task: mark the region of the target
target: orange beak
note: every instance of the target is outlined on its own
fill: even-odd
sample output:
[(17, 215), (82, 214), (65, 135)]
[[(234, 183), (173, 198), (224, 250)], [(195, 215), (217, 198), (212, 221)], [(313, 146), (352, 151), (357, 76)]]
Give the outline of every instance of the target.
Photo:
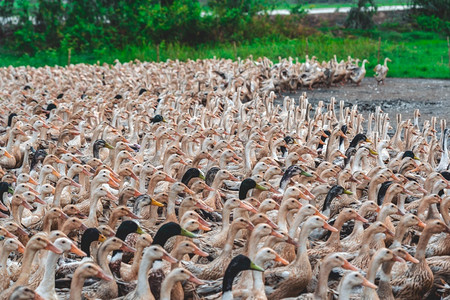
[(171, 177), (167, 175), (166, 175), (164, 179), (166, 181), (171, 182), (169, 183), (174, 183), (177, 181)]
[(405, 260), (408, 261), (413, 262), (411, 263), (418, 264), (419, 262), (419, 260), (418, 260), (412, 256), (408, 253), (407, 253), (405, 257)]
[(334, 227), (325, 222), (324, 223), (323, 228), (328, 230), (332, 232), (338, 232), (338, 230)]
[(425, 228), (426, 226), (426, 224), (420, 220), (419, 219), (419, 223), (416, 225), (419, 226), (421, 228)]
[(138, 197), (142, 195), (142, 193), (141, 193), (135, 189), (134, 192), (133, 196), (136, 197)]
[(287, 265), (290, 263), (279, 255), (277, 254), (276, 253), (276, 258), (274, 259), (276, 262), (280, 262), (281, 264), (286, 266)]
[(214, 210), (214, 209), (207, 205), (201, 200), (198, 200), (196, 204), (196, 208), (197, 207), (201, 209), (205, 210), (209, 212), (213, 212)]
[(118, 199), (118, 198), (108, 191), (106, 194), (106, 196), (110, 199), (114, 201), (117, 201)]
[(279, 238), (283, 238), (284, 236), (283, 235), (279, 233), (274, 230), (272, 230), (271, 235)]
[(70, 251), (70, 252), (82, 257), (86, 257), (87, 255), (84, 251), (80, 250), (77, 246), (74, 245), (76, 244), (72, 244)]
[(71, 183), (72, 186), (79, 188), (81, 188), (81, 185), (72, 180)]
[(329, 218), (321, 213), (316, 209), (316, 211), (314, 215), (317, 215), (318, 216), (326, 221), (329, 219)]
[(120, 246), (120, 250), (127, 252), (130, 252), (133, 253), (137, 251), (133, 248), (124, 243), (123, 243), (121, 247)]
[(184, 188), (184, 192), (185, 192), (191, 195), (195, 195), (195, 192), (190, 189), (187, 187)]
[(58, 178), (62, 177), (61, 176), (61, 174), (55, 170), (51, 170), (53, 171), (51, 173)]
[(369, 281), (365, 278), (364, 277), (362, 285), (373, 289), (377, 289), (377, 286)]
[(31, 176), (28, 181), (28, 183), (35, 185), (38, 185), (38, 183), (39, 182), (35, 181)]
[(165, 253), (162, 258), (164, 260), (168, 261), (170, 263), (176, 263), (179, 261), (170, 255), (166, 253)]
[(258, 213), (258, 211), (252, 206), (251, 206), (248, 204), (241, 201), (240, 202), (239, 208), (241, 208), (249, 211), (253, 213)]
[(358, 271), (358, 269), (346, 260), (345, 259), (344, 265), (343, 263), (342, 268), (353, 271)]
[(113, 279), (113, 278), (105, 273), (100, 269), (99, 269), (98, 273), (96, 274), (96, 278), (97, 277), (103, 280), (108, 281), (112, 281)]
[(360, 215), (357, 213), (355, 220), (360, 221), (364, 223), (367, 223), (368, 221), (368, 220), (364, 218)]
[(43, 249), (48, 250), (57, 254), (62, 254), (63, 252), (62, 250), (58, 248), (53, 244), (49, 241), (47, 244), (47, 246)]
[(116, 182), (111, 179), (107, 182), (112, 188), (118, 189), (119, 187), (119, 186)]

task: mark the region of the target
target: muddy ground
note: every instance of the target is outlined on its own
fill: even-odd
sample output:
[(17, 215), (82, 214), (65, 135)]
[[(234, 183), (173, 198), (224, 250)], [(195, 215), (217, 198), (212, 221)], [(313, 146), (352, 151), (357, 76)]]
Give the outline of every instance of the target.
[[(338, 104), (340, 100), (345, 100), (346, 106), (358, 105), (358, 110), (365, 115), (375, 111), (376, 106), (380, 106), (384, 112), (388, 112), (391, 118), (391, 123), (395, 123), (395, 113), (402, 113), (404, 119), (412, 117), (415, 109), (420, 109), (422, 120), (428, 119), (432, 116), (450, 121), (450, 80), (422, 79), (387, 78), (385, 85), (378, 86), (374, 78), (365, 78), (359, 87), (353, 84), (329, 88), (323, 87), (316, 88), (311, 91), (304, 89), (300, 90), (296, 93), (283, 93), (297, 100), (303, 91), (306, 91), (310, 102), (315, 107), (319, 100), (329, 103), (331, 97), (335, 97)], [(278, 97), (281, 101), (283, 97)]]

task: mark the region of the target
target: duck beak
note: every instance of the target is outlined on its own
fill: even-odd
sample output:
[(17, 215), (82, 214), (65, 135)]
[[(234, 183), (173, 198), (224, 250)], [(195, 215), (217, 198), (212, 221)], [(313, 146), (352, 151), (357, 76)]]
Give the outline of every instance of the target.
[(96, 277), (97, 277), (103, 280), (108, 281), (112, 281), (113, 279), (113, 278), (105, 273), (100, 269), (96, 275)]
[(72, 186), (79, 188), (81, 188), (81, 185), (72, 180), (71, 183)]
[(26, 200), (23, 200), (21, 204), (27, 209), (30, 210), (34, 209), (33, 208)]
[(170, 255), (166, 253), (164, 255), (163, 253), (162, 259), (168, 261), (170, 263), (176, 263), (179, 261)]
[(139, 219), (141, 218), (133, 213), (134, 212), (129, 211), (127, 214), (127, 216), (133, 219)]
[(195, 234), (183, 228), (181, 230), (181, 235), (184, 236), (192, 238), (196, 238), (199, 237)]
[(4, 228), (5, 232), (5, 236), (9, 238), (13, 238), (17, 239), (18, 237), (15, 235), (11, 233), (5, 229)]
[(139, 226), (136, 231), (136, 233), (141, 234), (145, 234), (145, 233)]
[(76, 244), (72, 244), (70, 251), (70, 252), (82, 257), (86, 257), (87, 255), (84, 251), (80, 250), (77, 246), (74, 245)]
[(317, 210), (316, 211), (314, 215), (316, 215), (323, 219), (323, 220), (327, 221), (329, 218), (321, 213)]
[(205, 175), (201, 172), (200, 171), (199, 177), (200, 179), (205, 180)]
[(344, 265), (343, 263), (342, 268), (353, 271), (358, 271), (358, 269), (346, 260), (345, 259)]
[(13, 158), (13, 157), (8, 151), (4, 150), (4, 153), (7, 158)]
[(202, 257), (206, 257), (210, 255), (208, 253), (203, 251), (199, 248), (196, 245), (195, 247), (193, 253)]
[(404, 259), (396, 255), (395, 254), (392, 260), (392, 261), (397, 262), (404, 263), (405, 261)]
[(35, 202), (43, 205), (44, 205), (48, 204), (39, 198), (39, 197), (35, 196)]
[(266, 191), (269, 189), (267, 188), (262, 186), (257, 183), (255, 187), (257, 189), (262, 191)]
[(426, 224), (420, 220), (419, 219), (419, 224), (418, 222), (417, 226), (424, 229), (426, 226)]
[(8, 218), (9, 216), (10, 215), (4, 214), (4, 213), (0, 211), (0, 218)]
[(188, 278), (188, 282), (189, 281), (193, 283), (198, 285), (202, 285), (206, 283), (205, 282), (197, 278), (196, 276), (192, 275)]
[(51, 174), (52, 174), (58, 178), (62, 177), (61, 176), (61, 174), (55, 170), (52, 170)]
[(143, 194), (139, 192), (139, 191), (135, 189), (134, 192), (133, 197), (138, 197), (142, 195), (143, 195)]
[(240, 208), (247, 210), (253, 213), (258, 213), (258, 211), (252, 206), (251, 206), (248, 204), (241, 201), (239, 207)]
[(394, 237), (394, 236), (393, 232), (386, 228), (385, 233), (390, 236), (393, 237)]
[(99, 243), (100, 242), (104, 242), (106, 239), (106, 237), (102, 234), (100, 234), (98, 238)]
[(112, 188), (117, 188), (115, 189), (119, 188), (119, 186), (116, 182), (111, 179), (107, 182)]
[(64, 252), (61, 249), (57, 248), (54, 244), (49, 241), (47, 244), (47, 246), (43, 249), (48, 250), (57, 254), (61, 254)]
[(372, 143), (370, 144), (374, 143), (368, 138), (366, 138), (365, 142)]
[(289, 264), (289, 262), (280, 256), (281, 255), (276, 254), (276, 259), (275, 257), (274, 261), (279, 262), (283, 265), (285, 266)]
[(187, 187), (185, 187), (184, 190), (184, 192), (188, 193), (190, 195), (195, 195), (195, 192), (190, 189)]
[(378, 155), (378, 152), (374, 151), (376, 150), (370, 149), (369, 150), (370, 154), (374, 155), (374, 156)]
[(246, 229), (252, 231), (254, 229), (254, 225), (253, 224), (249, 222), (246, 227)]
[(412, 256), (408, 253), (407, 253), (405, 257), (405, 260), (408, 261), (413, 262), (411, 263), (418, 264), (419, 262), (419, 260), (418, 260)]
[(25, 248), (22, 243), (19, 242), (17, 251), (22, 254), (26, 253), (25, 252)]
[(323, 228), (328, 230), (332, 232), (338, 232), (338, 230), (336, 228), (325, 222), (324, 223)]
[(420, 160), (420, 158), (418, 158), (415, 154), (413, 158), (415, 160)]
[(153, 199), (151, 199), (151, 205), (157, 206), (160, 207), (164, 207), (164, 204)]
[(113, 201), (117, 201), (118, 199), (117, 197), (112, 194), (112, 193), (108, 191), (106, 194), (107, 198), (108, 198)]
[(257, 265), (253, 262), (251, 262), (250, 265), (250, 269), (257, 271), (264, 272), (264, 269), (261, 267)]
[(369, 288), (376, 289), (377, 289), (377, 286), (369, 281), (365, 278), (364, 277), (362, 285)]
[(355, 219), (355, 220), (360, 221), (364, 223), (367, 223), (368, 221), (368, 220), (364, 218), (360, 215), (357, 213), (357, 215)]
[(199, 229), (205, 231), (206, 231), (206, 232), (211, 230), (211, 228), (202, 224), (199, 222)]
[(174, 183), (177, 181), (171, 177), (167, 175), (166, 175), (164, 179), (166, 181), (171, 182), (169, 183)]
[(8, 193), (13, 194), (14, 194), (14, 189), (10, 186), (8, 186)]
[(353, 195), (353, 192), (352, 192), (348, 190), (344, 189), (344, 192), (342, 193), (349, 195)]
[(233, 175), (231, 173), (228, 179), (232, 181), (238, 181), (240, 180)]
[(404, 216), (406, 214), (404, 212), (399, 209), (398, 208), (397, 214), (401, 216)]
[(278, 232), (274, 230), (272, 230), (271, 235), (279, 238), (284, 238), (284, 236)]
[(109, 149), (114, 149), (114, 148), (111, 144), (107, 143), (105, 143), (105, 147)]
[(34, 300), (46, 300), (44, 298), (40, 296), (36, 291), (33, 299)]
[(28, 181), (28, 183), (35, 185), (38, 185), (38, 181), (37, 183), (31, 176)]
[(136, 252), (136, 249), (133, 248), (124, 243), (123, 243), (121, 247), (120, 246), (120, 250), (127, 252), (131, 252), (132, 253)]
[(313, 175), (303, 170), (299, 173), (302, 175), (306, 177), (313, 177)]
[(391, 178), (396, 181), (401, 181), (400, 177), (399, 179), (394, 173), (393, 175), (392, 173)]
[(8, 209), (1, 201), (0, 203), (0, 210), (4, 211), (8, 211)]

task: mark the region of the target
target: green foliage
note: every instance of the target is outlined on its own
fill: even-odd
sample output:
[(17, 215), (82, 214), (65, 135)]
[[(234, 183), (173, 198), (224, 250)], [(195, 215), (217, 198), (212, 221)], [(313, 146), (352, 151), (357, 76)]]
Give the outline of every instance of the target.
[(377, 11), (377, 7), (374, 0), (357, 0), (357, 6), (352, 8), (349, 13), (345, 22), (345, 26), (348, 28), (357, 29), (368, 29), (373, 28), (375, 24), (372, 19), (374, 15), (375, 15)]

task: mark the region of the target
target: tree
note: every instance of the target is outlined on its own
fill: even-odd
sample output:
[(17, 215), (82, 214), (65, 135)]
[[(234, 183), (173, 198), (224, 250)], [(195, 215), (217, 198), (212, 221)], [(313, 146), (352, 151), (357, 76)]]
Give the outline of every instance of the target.
[(374, 27), (374, 23), (372, 19), (374, 15), (375, 15), (377, 11), (377, 7), (374, 0), (357, 0), (357, 6), (352, 8), (349, 13), (345, 22), (345, 26), (348, 28), (357, 29), (369, 29)]

